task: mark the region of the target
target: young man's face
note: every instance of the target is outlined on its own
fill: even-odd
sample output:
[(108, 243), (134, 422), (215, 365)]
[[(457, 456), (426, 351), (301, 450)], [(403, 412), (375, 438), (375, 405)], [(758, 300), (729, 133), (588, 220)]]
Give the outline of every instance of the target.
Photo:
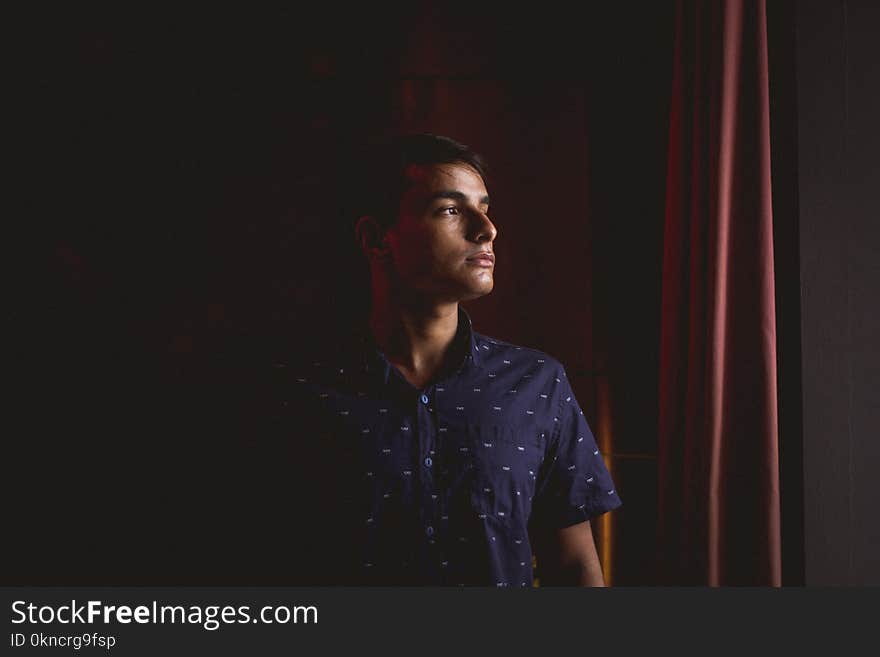
[(488, 218), (489, 200), (484, 181), (474, 169), (464, 164), (410, 166), (406, 174), (414, 182), (401, 199), (399, 220), (387, 233), (393, 268), (398, 282), (406, 289), (437, 301), (464, 301), (482, 296), (492, 291), (494, 283), (494, 251), (493, 242), (497, 235), (496, 227)]

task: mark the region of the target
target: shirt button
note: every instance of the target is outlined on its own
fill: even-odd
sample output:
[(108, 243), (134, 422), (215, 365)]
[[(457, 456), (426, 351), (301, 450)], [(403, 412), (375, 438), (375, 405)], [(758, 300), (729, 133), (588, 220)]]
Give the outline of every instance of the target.
[(431, 536), (434, 534), (434, 530), (432, 526), (428, 526), (426, 529), (426, 535), (430, 537)]
[(426, 457), (424, 462), (426, 467), (431, 467), (433, 462), (432, 463), (432, 459), (430, 457)]
[(420, 399), (423, 404), (427, 404), (429, 400), (427, 396), (423, 394), (422, 394), (420, 398)]

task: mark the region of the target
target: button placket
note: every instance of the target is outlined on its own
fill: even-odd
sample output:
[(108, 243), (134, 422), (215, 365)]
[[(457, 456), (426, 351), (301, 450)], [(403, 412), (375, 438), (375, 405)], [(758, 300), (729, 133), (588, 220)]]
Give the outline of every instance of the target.
[(434, 542), (434, 526), (436, 526), (439, 513), (435, 488), (434, 461), (433, 457), (436, 437), (433, 416), (429, 407), (431, 390), (428, 388), (418, 393), (415, 409), (418, 427), (418, 435), (419, 441), (418, 452), (421, 463), (420, 474), (422, 499), (424, 500), (423, 516), (426, 527), (426, 533), (430, 543)]

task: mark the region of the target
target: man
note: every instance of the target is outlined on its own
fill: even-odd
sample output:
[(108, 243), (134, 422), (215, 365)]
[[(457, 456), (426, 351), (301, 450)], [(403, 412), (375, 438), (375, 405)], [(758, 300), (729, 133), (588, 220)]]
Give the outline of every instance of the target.
[(365, 322), (333, 342), (332, 352), (276, 361), (278, 413), (274, 420), (281, 445), (276, 464), (284, 462), (292, 488), (282, 497), (298, 499), (295, 536), (284, 539), (301, 561), (297, 582), (320, 584), (531, 586), (534, 554), (542, 585), (604, 586), (589, 520), (622, 504), (561, 364), (548, 354), (476, 333), (461, 304), (493, 291), (497, 228), (491, 220), (484, 161), (464, 145), (437, 135), (412, 135), (395, 140), (379, 151), (362, 171), (356, 236), (370, 268), (371, 306)]

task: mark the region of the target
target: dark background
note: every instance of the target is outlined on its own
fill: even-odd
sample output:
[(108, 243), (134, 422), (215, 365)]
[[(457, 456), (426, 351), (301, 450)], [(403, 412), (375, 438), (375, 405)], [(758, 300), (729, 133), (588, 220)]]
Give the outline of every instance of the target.
[[(224, 364), (258, 360), (268, 343), (319, 338), (363, 310), (365, 269), (355, 251), (345, 185), (354, 149), (362, 140), (404, 130), (437, 131), (469, 144), (489, 158), (494, 213), (499, 229), (496, 291), (468, 306), (478, 331), (549, 352), (564, 362), (591, 423), (621, 457), (614, 474), (627, 498), (627, 512), (618, 514), (619, 545), (631, 552), (620, 579), (644, 582), (652, 562), (640, 548), (653, 539), (656, 339), (668, 92), (671, 75), (672, 6), (646, 5), (638, 22), (622, 9), (590, 8), (587, 20), (510, 9), (502, 13), (454, 2), (441, 10), (415, 4), (399, 13), (343, 12), (334, 7), (265, 15), (145, 16), (96, 14), (71, 16), (32, 44), (36, 165), (41, 187), (33, 202), (46, 238), (41, 245), (42, 285), (25, 296), (28, 309), (17, 324), (29, 348), (19, 351), (25, 417), (13, 460), (29, 495), (11, 510), (23, 540), (14, 546), (13, 575), (19, 581), (217, 583), (246, 581), (255, 550), (233, 508), (248, 496), (248, 481), (237, 465), (242, 437), (233, 427), (220, 379), (230, 371)], [(611, 388), (620, 387), (612, 416)]]
[[(585, 14), (506, 8), (503, 13), (467, 3), (415, 4), (394, 13), (331, 7), (241, 16), (212, 8), (210, 15), (75, 14), (36, 18), (22, 26), (29, 38), (18, 53), (24, 77), (27, 219), (39, 232), (38, 248), (21, 278), (13, 277), (9, 421), (4, 495), (8, 528), (4, 580), (9, 583), (230, 584), (248, 582), (260, 552), (240, 523), (250, 486), (239, 465), (243, 437), (230, 409), (228, 379), (240, 364), (258, 359), (267, 344), (318, 339), (362, 312), (365, 269), (355, 250), (344, 184), (354, 147), (364, 139), (405, 130), (437, 131), (467, 143), (488, 157), (499, 260), (494, 293), (467, 306), (478, 331), (549, 352), (563, 361), (600, 444), (610, 445), (610, 465), (625, 505), (597, 529), (608, 577), (615, 585), (652, 584), (656, 521), (656, 383), (667, 126), (673, 47), (674, 3), (585, 7)], [(787, 583), (804, 583), (804, 527), (820, 536), (822, 520), (804, 513), (804, 464), (813, 464), (802, 410), (800, 376), (825, 376), (801, 356), (800, 267), (808, 267), (829, 288), (822, 304), (842, 303), (836, 285), (867, 292), (868, 269), (823, 276), (821, 258), (801, 260), (835, 234), (858, 241), (861, 224), (836, 233), (825, 209), (813, 222), (832, 233), (799, 232), (799, 210), (813, 201), (798, 185), (798, 161), (820, 157), (798, 143), (840, 131), (839, 104), (815, 105), (823, 79), (795, 70), (835, 49), (837, 35), (852, 33), (846, 67), (827, 71), (836, 77), (869, 60), (870, 45), (853, 19), (834, 34), (824, 31), (824, 9), (798, 15), (788, 3), (770, 3), (771, 83), (781, 371), (784, 545)], [(853, 571), (853, 557), (822, 552), (813, 581), (839, 580), (844, 558), (850, 565), (845, 581), (876, 580), (877, 570)], [(858, 155), (849, 150), (853, 171), (877, 170), (864, 140)], [(872, 114), (852, 100), (849, 131), (866, 128)], [(876, 367), (849, 373), (854, 390), (876, 379)], [(848, 545), (870, 546), (850, 513)], [(840, 354), (872, 349), (865, 333), (860, 343), (836, 342)], [(877, 209), (865, 185), (845, 188), (850, 195)], [(861, 105), (877, 103), (876, 86), (861, 85)], [(798, 42), (794, 25), (814, 30)], [(825, 185), (814, 171), (810, 190)]]

